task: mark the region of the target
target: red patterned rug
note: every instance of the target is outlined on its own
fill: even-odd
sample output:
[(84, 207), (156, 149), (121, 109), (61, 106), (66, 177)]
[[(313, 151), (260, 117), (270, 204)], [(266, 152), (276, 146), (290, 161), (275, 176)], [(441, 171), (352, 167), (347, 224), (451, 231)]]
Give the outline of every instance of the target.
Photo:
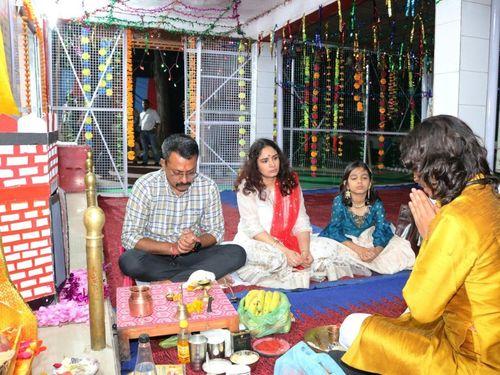
[[(308, 314), (296, 313), (296, 321), (292, 323), (291, 331), (287, 334), (274, 335), (288, 341), (292, 346), (302, 340), (304, 334), (308, 329), (322, 325), (336, 324), (340, 324), (346, 316), (355, 312), (374, 313), (392, 317), (397, 317), (405, 310), (406, 306), (403, 300), (397, 296), (390, 299), (384, 299), (368, 304), (359, 304), (350, 306), (349, 309), (340, 309), (340, 311), (331, 309), (327, 309), (312, 316)], [(158, 344), (162, 339), (152, 339), (152, 347), (154, 360), (156, 364), (168, 364), (177, 363), (177, 352), (175, 348), (167, 349), (162, 349)], [(273, 373), (276, 358), (261, 357), (255, 368), (252, 370), (252, 374), (256, 374), (268, 375)], [(198, 372), (194, 371), (187, 365), (187, 374), (205, 374), (202, 371)]]

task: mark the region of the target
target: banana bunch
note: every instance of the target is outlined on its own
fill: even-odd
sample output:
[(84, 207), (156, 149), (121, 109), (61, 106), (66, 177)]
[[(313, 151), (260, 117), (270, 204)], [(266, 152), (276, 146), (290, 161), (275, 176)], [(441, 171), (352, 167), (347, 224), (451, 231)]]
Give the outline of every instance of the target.
[(276, 309), (279, 305), (281, 300), (281, 293), (276, 291), (251, 290), (245, 297), (242, 301), (244, 308), (254, 315), (260, 316), (271, 312)]

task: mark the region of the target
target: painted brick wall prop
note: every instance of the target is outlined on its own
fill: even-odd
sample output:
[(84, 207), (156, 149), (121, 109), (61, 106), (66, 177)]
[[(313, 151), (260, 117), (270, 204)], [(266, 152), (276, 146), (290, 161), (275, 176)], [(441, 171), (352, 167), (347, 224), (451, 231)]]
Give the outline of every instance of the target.
[(2, 239), (9, 276), (18, 289), (25, 300), (29, 301), (55, 294), (54, 283), (50, 211), (49, 201), (51, 193), (57, 189), (57, 148), (55, 144), (28, 144), (0, 145), (0, 235)]

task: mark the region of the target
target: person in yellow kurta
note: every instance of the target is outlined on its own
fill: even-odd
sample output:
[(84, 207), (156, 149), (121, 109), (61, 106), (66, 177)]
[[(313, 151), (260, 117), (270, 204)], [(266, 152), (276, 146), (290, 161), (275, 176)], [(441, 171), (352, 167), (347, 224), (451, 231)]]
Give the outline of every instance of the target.
[[(406, 166), (414, 171), (414, 178), (425, 190), (412, 190), (410, 205), (415, 221), (424, 240), (412, 272), (403, 290), (403, 296), (408, 306), (408, 311), (398, 318), (364, 314), (353, 314), (347, 317), (340, 329), (340, 342), (349, 349), (341, 360), (355, 368), (383, 374), (500, 374), (500, 201), (497, 193), (498, 179), (491, 175), (486, 159), (486, 150), (480, 145), (471, 129), (458, 118), (443, 115), (426, 119), (410, 133), (401, 145), (402, 159)], [(436, 207), (428, 196), (437, 200)]]

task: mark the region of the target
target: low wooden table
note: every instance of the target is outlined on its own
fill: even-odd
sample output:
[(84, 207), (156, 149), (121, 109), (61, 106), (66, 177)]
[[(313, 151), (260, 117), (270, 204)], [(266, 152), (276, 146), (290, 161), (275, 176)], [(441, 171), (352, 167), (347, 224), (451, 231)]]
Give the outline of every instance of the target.
[[(166, 300), (166, 293), (179, 293), (181, 283), (172, 283), (168, 284), (151, 284), (151, 289), (154, 307), (152, 316), (140, 318), (130, 317), (129, 304), (130, 287), (117, 287), (116, 318), (121, 360), (126, 360), (130, 358), (130, 339), (138, 338), (140, 334), (147, 333), (150, 337), (161, 336), (179, 333), (179, 322), (176, 317), (177, 309), (177, 302)], [(214, 282), (209, 292), (213, 299), (211, 313), (191, 314), (188, 320), (189, 325), (188, 329), (193, 332), (219, 328), (227, 328), (233, 332), (237, 332), (239, 328), (239, 315), (219, 285)], [(203, 296), (203, 290), (198, 290), (189, 292), (184, 289), (184, 302), (189, 303), (199, 296)]]

